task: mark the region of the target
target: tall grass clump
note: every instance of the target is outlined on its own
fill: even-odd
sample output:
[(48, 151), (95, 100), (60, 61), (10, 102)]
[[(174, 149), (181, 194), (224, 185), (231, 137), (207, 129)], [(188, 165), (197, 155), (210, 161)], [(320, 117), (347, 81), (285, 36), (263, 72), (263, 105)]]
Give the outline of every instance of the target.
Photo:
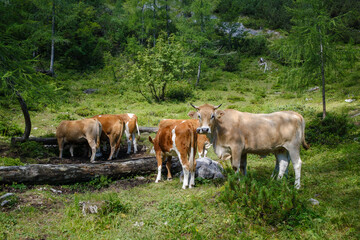
[(248, 219), (257, 224), (265, 224), (279, 227), (284, 226), (292, 228), (298, 226), (311, 226), (313, 219), (316, 215), (309, 205), (293, 187), (289, 187), (286, 181), (267, 180), (263, 182), (254, 178), (252, 173), (250, 172), (245, 176), (240, 177), (240, 173), (232, 174), (228, 174), (228, 180), (225, 184), (220, 196), (220, 201), (224, 202), (227, 206), (229, 208), (237, 214), (242, 214)]
[(307, 123), (306, 132), (306, 137), (307, 141), (311, 144), (326, 145), (335, 145), (345, 141), (350, 138), (349, 134), (354, 127), (354, 125), (350, 123), (349, 118), (344, 114), (338, 114), (328, 112), (325, 119), (322, 119), (322, 113), (318, 113), (314, 119)]

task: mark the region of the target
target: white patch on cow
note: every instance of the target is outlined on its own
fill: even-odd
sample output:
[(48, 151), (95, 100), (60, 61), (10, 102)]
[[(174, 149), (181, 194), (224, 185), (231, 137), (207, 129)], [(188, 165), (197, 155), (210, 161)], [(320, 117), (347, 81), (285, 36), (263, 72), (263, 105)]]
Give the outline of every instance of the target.
[(99, 115), (99, 117), (102, 117), (102, 115)]
[(184, 120), (180, 123), (184, 123), (186, 121)]
[(161, 179), (161, 174), (162, 166), (160, 166), (162, 165), (158, 166), (158, 172), (157, 177), (155, 182), (158, 183)]
[(134, 117), (135, 114), (130, 113), (126, 114), (130, 117), (130, 119)]
[(125, 127), (125, 134), (127, 142), (128, 149), (127, 150), (127, 154), (130, 154), (131, 150), (131, 146), (130, 135), (129, 126), (129, 122), (126, 122)]

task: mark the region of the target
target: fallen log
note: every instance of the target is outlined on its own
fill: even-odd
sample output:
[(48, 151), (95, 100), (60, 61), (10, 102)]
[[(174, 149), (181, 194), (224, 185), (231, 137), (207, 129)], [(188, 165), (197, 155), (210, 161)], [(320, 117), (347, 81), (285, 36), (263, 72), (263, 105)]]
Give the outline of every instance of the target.
[[(44, 144), (45, 145), (57, 145), (57, 141), (56, 137), (43, 138), (41, 137), (31, 137), (27, 140), (29, 141), (33, 141)], [(159, 130), (158, 129), (157, 127), (141, 127), (140, 125), (139, 129), (140, 133), (155, 133)], [(11, 143), (14, 144), (17, 142), (22, 142), (23, 140), (23, 138), (19, 137), (14, 137), (11, 139)]]
[[(0, 167), (0, 183), (10, 184), (14, 182), (18, 183), (37, 184), (66, 184), (80, 182), (89, 181), (99, 176), (105, 176), (110, 177), (113, 179), (120, 179), (118, 178), (139, 175), (144, 175), (154, 173), (157, 171), (157, 162), (155, 157), (141, 157), (143, 158), (133, 159), (117, 160), (109, 162), (105, 161), (92, 164), (33, 164), (22, 166), (16, 166)], [(174, 174), (181, 171), (181, 166), (178, 160), (174, 158), (172, 162), (172, 168), (171, 170)], [(166, 170), (165, 165), (162, 170)]]

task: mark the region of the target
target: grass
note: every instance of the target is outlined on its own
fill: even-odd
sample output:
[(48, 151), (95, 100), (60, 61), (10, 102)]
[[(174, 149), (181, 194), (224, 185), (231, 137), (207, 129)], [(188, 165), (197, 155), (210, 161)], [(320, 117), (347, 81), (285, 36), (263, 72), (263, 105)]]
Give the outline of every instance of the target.
[[(146, 177), (146, 181), (138, 185), (124, 188), (121, 184), (137, 181), (133, 179), (113, 180), (100, 178), (89, 183), (59, 186), (27, 186), (15, 183), (9, 186), (1, 186), (0, 196), (6, 192), (14, 192), (18, 197), (14, 206), (0, 211), (0, 239), (210, 239), (360, 239), (360, 153), (359, 140), (353, 140), (360, 135), (358, 127), (353, 129), (348, 139), (332, 146), (313, 144), (308, 151), (302, 150), (302, 187), (298, 192), (301, 198), (307, 200), (315, 197), (321, 204), (309, 207), (319, 217), (315, 217), (310, 225), (305, 222), (295, 226), (287, 224), (270, 225), (248, 218), (243, 212), (235, 212), (218, 198), (224, 190), (225, 183), (206, 181), (197, 181), (194, 189), (182, 190), (178, 177), (171, 182), (166, 181), (154, 184), (155, 174)], [(131, 91), (131, 87), (123, 82), (110, 81), (104, 72), (77, 76), (69, 79), (59, 73), (59, 87), (63, 87), (67, 97), (56, 102), (53, 101), (39, 110), (30, 112), (33, 124), (32, 136), (53, 136), (57, 125), (64, 119), (80, 119), (91, 115), (109, 113), (134, 113), (139, 117), (139, 126), (156, 126), (162, 118), (186, 119), (188, 112), (193, 110), (188, 103), (200, 105), (206, 102), (216, 105), (223, 103), (222, 109), (228, 108), (255, 113), (266, 113), (281, 110), (293, 110), (302, 113), (308, 123), (322, 110), (320, 91), (310, 92), (292, 92), (283, 87), (278, 81), (280, 72), (286, 70), (274, 63), (272, 72), (264, 73), (258, 67), (256, 59), (248, 58), (240, 63), (241, 72), (223, 73), (219, 70), (209, 70), (199, 89), (194, 89), (193, 96), (182, 102), (148, 103), (138, 93)], [(356, 80), (360, 69), (358, 63), (349, 75), (341, 82), (328, 84), (327, 100), (327, 111), (342, 114), (355, 115), (360, 109), (359, 97), (360, 85)], [(248, 167), (260, 184), (265, 186), (270, 180), (270, 176), (275, 165), (275, 156), (269, 156), (263, 159), (251, 154), (248, 158)], [(24, 125), (21, 113), (15, 102), (11, 102), (5, 107), (0, 108), (2, 114), (8, 122), (14, 123), (23, 129)], [(78, 203), (83, 201), (112, 210), (105, 212), (84, 216)], [(2, 166), (12, 161), (14, 165), (22, 165), (23, 158), (20, 153), (15, 160), (8, 161), (8, 156), (0, 159)], [(39, 156), (44, 153), (35, 146), (20, 149), (29, 151)], [(294, 175), (291, 165), (289, 171), (288, 185), (292, 188)], [(99, 90), (92, 94), (82, 93), (87, 88), (94, 88)], [(211, 148), (208, 156), (215, 160), (219, 160)], [(4, 145), (9, 144), (9, 136), (0, 138)], [(350, 118), (350, 122), (360, 122), (360, 116)], [(351, 97), (357, 100), (348, 104), (343, 100)], [(52, 193), (51, 188), (61, 189), (62, 194)], [(151, 146), (143, 136), (141, 142)], [(24, 152), (27, 157), (31, 154)]]

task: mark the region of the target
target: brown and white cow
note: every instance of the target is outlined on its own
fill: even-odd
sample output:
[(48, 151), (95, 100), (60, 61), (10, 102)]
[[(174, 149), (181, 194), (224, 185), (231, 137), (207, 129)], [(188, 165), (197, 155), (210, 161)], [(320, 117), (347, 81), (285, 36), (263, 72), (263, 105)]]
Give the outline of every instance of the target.
[(135, 114), (127, 113), (125, 114), (119, 114), (115, 115), (117, 116), (124, 122), (125, 126), (125, 134), (128, 146), (127, 153), (128, 154), (130, 154), (131, 150), (131, 143), (133, 143), (134, 147), (134, 153), (138, 152), (137, 151), (137, 141), (135, 135), (136, 129), (139, 137), (140, 135), (140, 133), (138, 125), (138, 119), (136, 115)]
[[(186, 190), (186, 187), (192, 188), (195, 184), (195, 174), (196, 166), (195, 153), (197, 145), (197, 135), (196, 130), (198, 125), (198, 121), (194, 119), (181, 120), (165, 119), (160, 122), (158, 131), (154, 140), (149, 135), (149, 141), (153, 143), (158, 165), (158, 173), (155, 183), (159, 182), (161, 179), (162, 162), (167, 160), (166, 167), (168, 172), (167, 177), (169, 181), (172, 178), (170, 170), (171, 166), (171, 160), (172, 156), (178, 156), (180, 162), (182, 166), (184, 174), (184, 179), (182, 188)], [(189, 173), (190, 175), (190, 184), (189, 181)]]
[[(59, 149), (59, 158), (62, 158), (63, 150), (65, 143), (76, 143), (81, 141), (85, 139), (88, 143), (92, 151), (92, 154), (90, 160), (93, 164), (95, 161), (96, 148), (98, 148), (100, 143), (100, 138), (102, 130), (102, 125), (98, 120), (94, 119), (81, 119), (83, 120), (66, 121), (62, 121), (57, 128), (56, 133)], [(73, 158), (73, 145), (71, 145), (70, 150), (71, 155)]]
[(246, 174), (247, 156), (248, 153), (263, 155), (274, 153), (276, 157), (276, 166), (275, 170), (279, 168), (278, 179), (282, 178), (290, 160), (292, 161), (295, 172), (295, 187), (300, 188), (301, 165), (300, 152), (301, 144), (306, 150), (309, 146), (305, 143), (305, 122), (302, 116), (296, 112), (288, 111), (276, 112), (268, 114), (256, 114), (241, 112), (232, 109), (220, 110), (216, 110), (222, 105), (214, 106), (206, 104), (198, 107), (191, 104), (197, 111), (197, 115), (201, 125), (197, 130), (198, 133), (206, 134), (209, 138), (213, 146), (215, 152), (220, 159), (231, 159), (231, 163), (233, 168), (238, 171), (240, 169), (241, 173)]
[(121, 120), (115, 115), (107, 114), (103, 114), (105, 115), (97, 115), (91, 118), (97, 119), (102, 125), (102, 133), (101, 138), (103, 141), (109, 139), (110, 147), (111, 149), (110, 154), (108, 160), (112, 159), (115, 152), (115, 157), (117, 157), (120, 147), (121, 138), (123, 134), (124, 126), (124, 122)]

